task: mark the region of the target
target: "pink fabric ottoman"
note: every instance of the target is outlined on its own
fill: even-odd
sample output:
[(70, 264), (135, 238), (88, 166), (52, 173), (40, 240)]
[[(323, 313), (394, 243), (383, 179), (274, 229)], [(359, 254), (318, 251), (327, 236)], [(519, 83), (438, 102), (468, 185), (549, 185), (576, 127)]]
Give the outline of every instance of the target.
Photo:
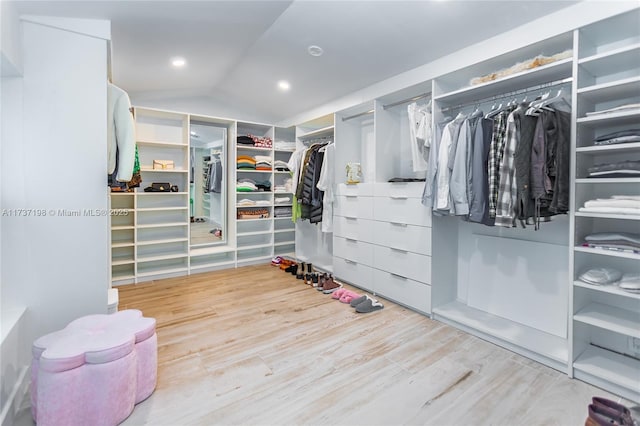
[(125, 310), (109, 315), (90, 315), (75, 320), (63, 329), (44, 336), (35, 341), (32, 348), (31, 389), (32, 417), (41, 426), (54, 425), (117, 425), (126, 419), (134, 409), (134, 405), (149, 397), (155, 389), (157, 374), (157, 336), (155, 332), (155, 319), (143, 317), (139, 310)]

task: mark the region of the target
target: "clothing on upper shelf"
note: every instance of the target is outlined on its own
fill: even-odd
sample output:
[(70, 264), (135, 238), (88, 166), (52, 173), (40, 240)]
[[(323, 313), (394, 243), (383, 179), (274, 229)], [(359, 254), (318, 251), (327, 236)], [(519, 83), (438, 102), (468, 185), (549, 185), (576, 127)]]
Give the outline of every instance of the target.
[(132, 180), (135, 160), (136, 156), (135, 127), (130, 100), (128, 95), (125, 91), (108, 82), (107, 87), (107, 136), (108, 158), (108, 174), (116, 174), (114, 181), (123, 182), (128, 182)]
[(593, 116), (609, 114), (620, 112), (636, 111), (634, 110), (640, 111), (640, 103), (628, 103), (630, 104), (625, 104), (615, 107), (603, 110), (596, 111), (590, 112), (586, 112), (585, 116)]
[(631, 177), (640, 176), (640, 160), (628, 160), (614, 163), (597, 164), (588, 168), (589, 177)]
[(256, 162), (255, 166), (256, 170), (269, 171), (273, 170), (272, 169), (272, 161), (270, 156), (268, 156), (256, 155), (254, 158)]
[(594, 248), (632, 253), (640, 253), (640, 234), (621, 232), (612, 232), (595, 233), (585, 236), (585, 241), (584, 246)]
[(615, 195), (610, 198), (589, 200), (584, 203), (584, 207), (579, 208), (579, 212), (605, 213), (618, 214), (640, 215), (640, 196), (635, 196)]
[(249, 134), (245, 135), (237, 136), (237, 143), (243, 145), (247, 146), (251, 146), (263, 148), (272, 148), (272, 138), (268, 137), (260, 137)]
[[(275, 197), (274, 199), (274, 203), (277, 204), (286, 204), (291, 203), (291, 198), (289, 197)], [(278, 190), (274, 191), (277, 192), (277, 191)], [(277, 189), (277, 186), (276, 187)]]
[(275, 141), (274, 144), (274, 148), (277, 150), (291, 150), (291, 151), (295, 150), (296, 146), (296, 142), (284, 141)]
[(414, 102), (407, 106), (410, 135), (410, 143), (412, 163), (413, 172), (418, 172), (427, 170), (428, 160), (428, 152), (432, 142), (431, 113), (431, 101), (426, 105), (419, 105)]
[(290, 206), (276, 206), (278, 207), (274, 207), (274, 216), (277, 217), (291, 217), (292, 215), (292, 207)]
[(640, 142), (640, 129), (629, 129), (627, 130), (619, 131), (606, 134), (598, 137), (594, 139), (594, 145), (605, 145), (625, 143)]
[(280, 160), (275, 160), (273, 166), (276, 171), (289, 171), (289, 167), (287, 162)]
[(244, 206), (242, 207), (250, 206), (254, 206), (256, 205), (256, 201), (255, 200), (247, 199), (241, 199), (243, 200), (239, 200), (236, 204), (238, 206)]
[(255, 170), (256, 168), (256, 160), (254, 157), (246, 155), (239, 155), (236, 160), (237, 164), (237, 169), (246, 169)]
[(533, 222), (537, 226), (543, 218), (568, 212), (569, 203), (570, 181), (569, 172), (570, 150), (570, 113), (550, 104), (543, 109), (535, 109), (529, 116), (530, 105), (524, 103), (505, 107), (493, 114), (493, 119), (486, 118), (478, 109), (468, 116), (459, 114), (444, 126), (440, 135), (436, 135), (430, 150), (429, 163), (422, 202), (437, 215), (458, 215), (471, 222), (508, 227), (514, 227), (518, 219), (524, 228), (526, 222)]

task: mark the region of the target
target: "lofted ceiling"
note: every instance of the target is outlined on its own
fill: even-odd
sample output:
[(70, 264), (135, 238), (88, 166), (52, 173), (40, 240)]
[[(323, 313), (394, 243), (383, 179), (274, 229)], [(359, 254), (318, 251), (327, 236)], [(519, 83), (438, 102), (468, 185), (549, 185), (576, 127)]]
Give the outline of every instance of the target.
[[(269, 122), (280, 121), (455, 51), (576, 3), (576, 1), (442, 1), (355, 1), (250, 1), (15, 1), (19, 13), (101, 19), (110, 19), (112, 24), (113, 81), (136, 98), (153, 97), (157, 99), (192, 98), (204, 99), (220, 105), (229, 104), (235, 110), (245, 109)], [(176, 56), (184, 57), (188, 64), (180, 70), (171, 66), (170, 59)], [(308, 45), (318, 45), (325, 50), (320, 58), (308, 55)], [(283, 92), (277, 88), (277, 82), (284, 79), (290, 82), (291, 90)]]

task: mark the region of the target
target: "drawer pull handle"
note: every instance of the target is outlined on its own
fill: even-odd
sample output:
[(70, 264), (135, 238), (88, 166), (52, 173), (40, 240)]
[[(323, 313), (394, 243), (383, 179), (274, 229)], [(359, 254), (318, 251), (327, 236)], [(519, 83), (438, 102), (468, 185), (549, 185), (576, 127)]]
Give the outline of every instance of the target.
[(357, 220), (357, 217), (347, 216), (344, 217), (348, 220)]
[(396, 274), (394, 273), (390, 273), (390, 275), (392, 275), (394, 277), (404, 280), (408, 280), (408, 278), (401, 275)]
[(345, 197), (350, 198), (357, 198), (357, 195), (352, 195), (352, 194), (350, 195), (345, 195)]
[(359, 241), (356, 239), (350, 238), (346, 238), (345, 237), (346, 241), (356, 243)]
[(407, 250), (391, 247), (391, 250), (403, 253), (407, 253), (408, 252)]
[(405, 223), (395, 222), (391, 222), (390, 221), (391, 225), (402, 227), (407, 227), (407, 224)]
[(409, 198), (406, 196), (391, 196), (390, 198), (394, 200), (405, 200)]
[(344, 260), (346, 263), (355, 265), (358, 263), (349, 259), (344, 259)]

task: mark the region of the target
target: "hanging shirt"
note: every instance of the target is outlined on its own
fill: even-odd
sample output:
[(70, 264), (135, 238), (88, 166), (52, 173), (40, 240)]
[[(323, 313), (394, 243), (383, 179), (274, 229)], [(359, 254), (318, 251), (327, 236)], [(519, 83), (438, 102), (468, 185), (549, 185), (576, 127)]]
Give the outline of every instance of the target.
[(333, 190), (335, 162), (335, 146), (332, 142), (324, 148), (324, 155), (319, 178), (316, 186), (319, 190), (324, 191), (323, 198), (323, 202), (322, 223), (321, 228), (322, 232), (328, 233), (333, 232), (333, 209), (334, 195)]
[(414, 172), (424, 171), (427, 170), (428, 160), (428, 151), (431, 145), (432, 134), (431, 123), (431, 113), (428, 106), (418, 106), (415, 102), (408, 105), (408, 115), (410, 135), (410, 145), (412, 157), (412, 167)]
[(496, 218), (495, 225), (505, 227), (513, 227), (515, 220), (515, 209), (517, 190), (515, 168), (515, 152), (519, 142), (520, 134), (520, 116), (525, 110), (522, 106), (510, 113), (507, 119), (505, 143), (500, 167), (498, 193), (496, 208)]
[(450, 159), (455, 153), (455, 148), (461, 127), (465, 119), (464, 115), (460, 114), (445, 127), (439, 147), (436, 177), (436, 201), (434, 206), (434, 210), (438, 210), (442, 213), (451, 213), (453, 205), (450, 193), (450, 184), (452, 168), (451, 167)]
[(470, 125), (468, 120), (464, 120), (461, 126), (455, 146), (452, 145), (452, 151), (455, 147), (455, 152), (450, 157), (449, 166), (451, 170), (450, 189), (450, 194), (452, 202), (452, 213), (456, 215), (468, 215), (469, 211), (468, 190), (467, 186), (468, 182), (468, 175), (470, 152)]
[(133, 116), (131, 112), (131, 106), (129, 98), (126, 92), (113, 84), (108, 83), (107, 88), (107, 134), (108, 156), (108, 173), (111, 174), (116, 170), (116, 154), (118, 158), (116, 180), (120, 182), (127, 182), (131, 181), (133, 173), (135, 158), (135, 130)]

